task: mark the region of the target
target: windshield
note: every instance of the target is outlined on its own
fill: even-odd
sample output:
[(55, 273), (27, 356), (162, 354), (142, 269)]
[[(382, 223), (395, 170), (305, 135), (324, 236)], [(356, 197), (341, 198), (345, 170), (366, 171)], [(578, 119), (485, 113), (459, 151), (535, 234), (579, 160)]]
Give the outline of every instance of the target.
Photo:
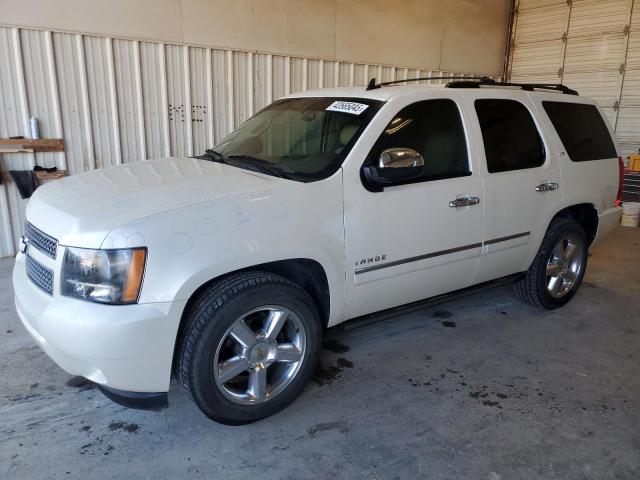
[(210, 151), (210, 160), (226, 162), (241, 168), (246, 168), (301, 181), (313, 181), (327, 178), (339, 169), (344, 159), (366, 126), (381, 106), (382, 102), (365, 99), (307, 97), (276, 101), (245, 122)]

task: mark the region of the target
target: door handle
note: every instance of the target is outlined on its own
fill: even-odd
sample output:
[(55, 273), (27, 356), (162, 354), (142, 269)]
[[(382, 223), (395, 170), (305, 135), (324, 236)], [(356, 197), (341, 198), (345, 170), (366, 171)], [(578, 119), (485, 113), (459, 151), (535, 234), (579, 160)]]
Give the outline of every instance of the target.
[(456, 208), (466, 207), (469, 206), (476, 205), (480, 203), (480, 197), (462, 197), (449, 202), (449, 207)]
[(543, 192), (557, 190), (559, 187), (558, 183), (552, 182), (547, 182), (539, 185), (534, 188), (538, 192)]

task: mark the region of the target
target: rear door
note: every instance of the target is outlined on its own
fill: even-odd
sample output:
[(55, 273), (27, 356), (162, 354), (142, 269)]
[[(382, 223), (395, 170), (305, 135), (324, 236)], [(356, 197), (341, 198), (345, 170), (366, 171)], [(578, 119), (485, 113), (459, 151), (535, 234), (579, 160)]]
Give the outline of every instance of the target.
[(560, 171), (556, 157), (556, 152), (535, 115), (536, 109), (528, 95), (518, 92), (487, 90), (468, 96), (469, 109), (474, 112), (474, 123), (478, 138), (480, 166), (484, 180), (485, 196), (485, 236), (482, 256), (476, 281), (481, 282), (526, 270), (530, 264), (538, 249), (550, 220), (557, 211), (562, 199)]

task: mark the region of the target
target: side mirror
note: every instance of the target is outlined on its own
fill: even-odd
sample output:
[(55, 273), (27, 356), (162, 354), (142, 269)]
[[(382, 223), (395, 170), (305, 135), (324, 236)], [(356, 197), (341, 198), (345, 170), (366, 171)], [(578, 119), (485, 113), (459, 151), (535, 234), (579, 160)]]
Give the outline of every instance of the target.
[(424, 159), (420, 153), (410, 148), (390, 148), (392, 149), (387, 149), (382, 152), (379, 160), (378, 169), (399, 169), (411, 167), (420, 167), (424, 166)]
[(380, 156), (379, 161), (377, 166), (367, 166), (363, 168), (363, 174), (369, 183), (377, 187), (377, 191), (382, 190), (384, 185), (389, 185), (418, 177), (422, 172), (424, 165), (424, 159), (420, 153), (410, 148), (391, 148), (383, 151)]

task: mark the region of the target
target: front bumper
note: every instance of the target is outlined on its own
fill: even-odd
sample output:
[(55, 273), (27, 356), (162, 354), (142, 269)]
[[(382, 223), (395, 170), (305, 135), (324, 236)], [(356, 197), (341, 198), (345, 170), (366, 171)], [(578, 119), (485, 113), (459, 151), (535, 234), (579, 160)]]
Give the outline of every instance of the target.
[(84, 377), (104, 387), (133, 392), (167, 392), (169, 387), (175, 339), (185, 301), (134, 305), (103, 305), (60, 296), (56, 292), (50, 296), (38, 289), (26, 276), (25, 254), (18, 254), (13, 272), (16, 310), (26, 329), (49, 357), (68, 373)]
[(168, 396), (166, 392), (153, 393), (133, 392), (129, 392), (111, 388), (98, 384), (98, 388), (106, 397), (115, 402), (128, 408), (144, 410), (152, 410), (157, 411), (168, 407)]

